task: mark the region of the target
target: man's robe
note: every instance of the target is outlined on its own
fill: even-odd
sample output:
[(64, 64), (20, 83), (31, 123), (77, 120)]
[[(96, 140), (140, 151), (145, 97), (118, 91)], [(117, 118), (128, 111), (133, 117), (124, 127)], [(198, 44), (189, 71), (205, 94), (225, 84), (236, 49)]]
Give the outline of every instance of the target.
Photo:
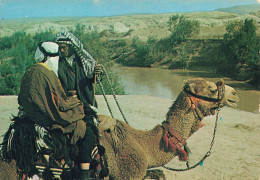
[(87, 116), (92, 115), (93, 115), (94, 111), (89, 107), (92, 106), (94, 101), (94, 106), (97, 107), (97, 103), (94, 96), (94, 90), (93, 85), (94, 81), (94, 77), (90, 78), (87, 78), (85, 74), (83, 66), (78, 56), (77, 55), (74, 59), (72, 66), (62, 57), (60, 57), (59, 62), (58, 74), (62, 85), (66, 93), (68, 94), (68, 92), (72, 90), (76, 90), (77, 94), (77, 97), (83, 102), (84, 106), (84, 110)]
[(77, 98), (73, 97), (67, 97), (56, 74), (51, 70), (43, 63), (38, 63), (27, 69), (27, 70), (22, 79), (21, 83), (20, 92), (18, 98), (18, 103), (23, 109), (26, 115), (35, 123), (40, 125), (49, 130), (56, 129), (61, 129), (65, 133), (71, 133), (72, 137), (71, 141), (73, 144), (77, 141), (79, 137), (83, 137), (86, 130), (86, 126), (82, 119), (85, 115), (84, 114), (83, 105)]

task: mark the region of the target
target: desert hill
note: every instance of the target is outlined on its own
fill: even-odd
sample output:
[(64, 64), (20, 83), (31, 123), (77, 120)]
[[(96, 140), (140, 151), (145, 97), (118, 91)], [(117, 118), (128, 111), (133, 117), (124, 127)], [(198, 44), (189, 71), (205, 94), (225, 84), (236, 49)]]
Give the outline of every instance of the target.
[(253, 12), (260, 11), (260, 4), (251, 4), (253, 5), (249, 5), (235, 6), (227, 8), (221, 8), (215, 10), (217, 11), (226, 12), (240, 14), (240, 15), (243, 14), (249, 14)]
[[(148, 37), (151, 36), (159, 39), (168, 36), (170, 33), (167, 27), (167, 22), (170, 16), (175, 13), (169, 14), (153, 14), (131, 15), (104, 17), (63, 17), (41, 18), (32, 18), (10, 19), (0, 19), (0, 37), (9, 36), (18, 31), (23, 31), (27, 33), (33, 33), (46, 30), (51, 29), (55, 32), (63, 30), (69, 30), (75, 27), (76, 24), (80, 24), (85, 26), (85, 31), (95, 31), (99, 32), (106, 31), (112, 32), (119, 35), (128, 34), (123, 38), (132, 38), (136, 36), (143, 40), (147, 40)], [(247, 18), (260, 22), (259, 12), (239, 15), (234, 13), (215, 11), (210, 12), (204, 12), (182, 13), (184, 16), (194, 20), (199, 20), (201, 28), (200, 33), (192, 38), (199, 39), (218, 39), (222, 38), (225, 31), (225, 26), (229, 21), (238, 20), (243, 20)], [(260, 25), (258, 23), (257, 28), (257, 35), (260, 36)]]

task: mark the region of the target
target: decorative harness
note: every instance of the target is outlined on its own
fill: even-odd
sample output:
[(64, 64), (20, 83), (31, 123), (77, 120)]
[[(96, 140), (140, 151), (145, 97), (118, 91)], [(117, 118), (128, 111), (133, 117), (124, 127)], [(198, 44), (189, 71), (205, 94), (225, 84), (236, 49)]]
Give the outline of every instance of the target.
[[(189, 149), (186, 143), (186, 139), (181, 136), (177, 131), (166, 122), (163, 122), (162, 126), (164, 130), (163, 139), (165, 147), (165, 148), (169, 149), (174, 152), (178, 155), (180, 161), (188, 161), (189, 151)], [(218, 98), (213, 98), (200, 95), (191, 92), (186, 89), (182, 90), (187, 94), (191, 101), (191, 109), (193, 109), (196, 113), (199, 120), (201, 121), (202, 119), (199, 115), (199, 114), (191, 97), (197, 98), (203, 100), (211, 102), (215, 102), (219, 104), (217, 105), (218, 110), (220, 108), (220, 104), (224, 97), (224, 90), (225, 86), (223, 81), (222, 80), (217, 83)], [(213, 144), (213, 142), (211, 147), (212, 149)], [(187, 168), (187, 170), (189, 169), (191, 168)]]

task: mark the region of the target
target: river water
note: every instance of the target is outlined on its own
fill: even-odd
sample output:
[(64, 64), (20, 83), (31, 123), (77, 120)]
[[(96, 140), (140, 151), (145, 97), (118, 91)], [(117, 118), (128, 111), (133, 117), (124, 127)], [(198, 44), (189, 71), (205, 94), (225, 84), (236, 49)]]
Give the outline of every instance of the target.
[(241, 110), (251, 112), (258, 113), (260, 109), (259, 104), (260, 91), (257, 90), (252, 86), (244, 82), (231, 80), (230, 78), (222, 77), (218, 76), (216, 73), (212, 73), (204, 71), (175, 70), (171, 70), (158, 68), (147, 68), (129, 67), (125, 67), (117, 66), (112, 70), (120, 76), (120, 81), (124, 84), (126, 95), (147, 95), (164, 98), (169, 98), (175, 100), (178, 95), (183, 87), (183, 81), (187, 79), (200, 77), (210, 81), (214, 81), (215, 82), (221, 78), (225, 80), (225, 84), (229, 85), (236, 89), (240, 100), (237, 108)]

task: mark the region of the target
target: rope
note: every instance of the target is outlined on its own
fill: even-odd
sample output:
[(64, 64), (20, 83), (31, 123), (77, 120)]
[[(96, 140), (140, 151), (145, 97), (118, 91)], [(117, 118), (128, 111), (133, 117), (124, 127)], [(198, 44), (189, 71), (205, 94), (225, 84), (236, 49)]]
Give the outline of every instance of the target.
[(211, 155), (211, 151), (213, 147), (216, 134), (218, 118), (220, 110), (220, 102), (223, 98), (224, 97), (224, 93), (225, 87), (223, 82), (219, 82), (217, 85), (218, 91), (218, 106), (217, 111), (215, 124), (212, 140), (210, 144), (210, 146), (209, 150), (203, 157), (199, 162), (192, 166), (189, 166), (189, 162), (187, 160), (186, 166), (187, 164), (187, 168), (182, 169), (178, 169), (167, 167), (164, 165), (163, 167), (169, 170), (176, 171), (186, 171), (194, 168), (201, 164), (205, 159)]
[(97, 80), (99, 84), (104, 98), (107, 105), (107, 106), (112, 118), (114, 118), (112, 111), (109, 104), (106, 96), (105, 91), (101, 82), (100, 77), (97, 77)]
[(211, 155), (211, 151), (214, 144), (214, 141), (216, 134), (217, 127), (218, 117), (220, 109), (218, 107), (217, 111), (215, 125), (214, 129), (213, 136), (210, 146), (209, 150), (202, 158), (199, 162), (192, 166), (188, 166), (187, 168), (180, 169), (170, 168), (172, 167), (162, 166), (165, 168), (169, 170), (176, 171), (186, 171), (194, 168), (201, 164), (205, 159)]
[[(101, 66), (102, 68), (107, 81), (109, 85), (109, 88), (117, 105), (118, 108), (124, 120), (127, 124), (129, 124), (125, 117), (125, 116), (119, 104), (114, 91), (112, 85), (110, 81), (107, 73), (104, 67), (103, 66), (102, 64)], [(106, 96), (103, 86), (101, 82), (100, 77), (97, 76), (97, 80), (101, 88), (102, 93), (105, 100), (108, 108), (112, 117), (113, 118), (114, 118), (112, 112), (111, 108), (110, 107), (107, 99)]]
[[(166, 169), (174, 171), (186, 171), (194, 168), (201, 164), (205, 159), (211, 155), (211, 151), (213, 147), (216, 134), (217, 127), (218, 117), (220, 110), (220, 102), (218, 102), (218, 107), (216, 117), (215, 125), (212, 139), (209, 150), (201, 159), (199, 162), (192, 166), (189, 166), (189, 164), (187, 161), (187, 168), (180, 169), (170, 168), (172, 167), (162, 166)], [(103, 65), (101, 65), (107, 81), (109, 85), (109, 87), (117, 105), (119, 110), (121, 113), (125, 122), (128, 124), (129, 124), (124, 115), (117, 100), (117, 99), (111, 84), (107, 73)], [(105, 93), (103, 86), (100, 80), (100, 77), (97, 76), (97, 80), (101, 88), (102, 93), (106, 102), (108, 108), (113, 119), (113, 116), (112, 111), (110, 107), (107, 99)], [(222, 93), (224, 92), (220, 92), (220, 91), (218, 88), (218, 99), (220, 99), (220, 93)], [(224, 88), (222, 88), (222, 91), (223, 91)], [(222, 96), (221, 100), (223, 98)], [(219, 86), (217, 87), (219, 88)]]

